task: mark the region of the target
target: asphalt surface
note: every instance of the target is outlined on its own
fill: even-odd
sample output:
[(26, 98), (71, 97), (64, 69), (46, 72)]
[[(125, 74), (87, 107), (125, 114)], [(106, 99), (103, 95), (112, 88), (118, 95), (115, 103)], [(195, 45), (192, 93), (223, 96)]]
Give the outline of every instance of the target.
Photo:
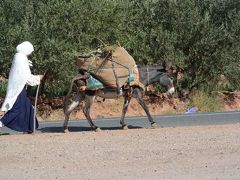
[[(206, 113), (183, 114), (171, 115), (166, 115), (152, 116), (157, 123), (159, 128), (162, 127), (171, 127), (194, 126), (214, 125), (227, 124), (231, 124), (240, 123), (240, 111), (233, 112), (228, 112)], [(46, 133), (63, 132), (63, 119), (58, 121), (43, 121), (39, 122), (39, 127), (36, 133)], [(125, 121), (128, 125), (129, 129), (146, 128), (151, 128), (150, 124), (146, 116), (141, 116), (139, 117), (125, 117)], [(103, 130), (113, 130), (120, 129), (119, 117), (115, 117), (117, 118), (94, 119), (94, 123)], [(80, 120), (73, 120), (69, 121), (69, 131), (71, 132), (88, 131), (92, 130), (89, 125), (86, 119), (82, 119)], [(0, 128), (0, 134), (3, 135), (16, 134), (20, 133), (11, 130), (5, 127)]]

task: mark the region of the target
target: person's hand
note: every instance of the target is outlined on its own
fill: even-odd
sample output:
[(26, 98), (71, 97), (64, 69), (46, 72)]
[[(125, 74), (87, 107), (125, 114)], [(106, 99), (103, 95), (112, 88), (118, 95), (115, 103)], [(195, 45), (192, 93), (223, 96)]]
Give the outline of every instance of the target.
[(41, 81), (43, 79), (44, 75), (39, 75)]
[(1, 111), (0, 112), (0, 117), (3, 116), (4, 116), (5, 112)]

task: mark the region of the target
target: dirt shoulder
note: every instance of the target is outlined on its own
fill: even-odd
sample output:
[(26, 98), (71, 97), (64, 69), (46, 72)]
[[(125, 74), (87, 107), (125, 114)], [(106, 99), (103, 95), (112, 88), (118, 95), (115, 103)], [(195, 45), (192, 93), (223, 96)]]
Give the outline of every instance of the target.
[(240, 179), (240, 123), (233, 125), (206, 126), (198, 127), (192, 127), (170, 128), (148, 129), (114, 130), (107, 130), (99, 132), (79, 132), (66, 134), (60, 133), (50, 133), (31, 135), (22, 135), (0, 136), (1, 143), (0, 170), (0, 179), (31, 179), (118, 179), (176, 179), (180, 180), (195, 179), (219, 179), (223, 180), (236, 179)]

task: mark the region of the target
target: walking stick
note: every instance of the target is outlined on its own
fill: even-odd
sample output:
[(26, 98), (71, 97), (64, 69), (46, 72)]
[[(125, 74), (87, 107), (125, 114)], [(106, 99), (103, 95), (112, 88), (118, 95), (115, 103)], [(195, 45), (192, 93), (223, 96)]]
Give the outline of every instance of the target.
[(37, 101), (38, 97), (39, 89), (41, 83), (41, 79), (40, 82), (37, 88), (35, 99), (34, 112), (34, 116), (33, 129), (33, 134), (35, 134), (36, 128), (36, 117), (37, 105)]

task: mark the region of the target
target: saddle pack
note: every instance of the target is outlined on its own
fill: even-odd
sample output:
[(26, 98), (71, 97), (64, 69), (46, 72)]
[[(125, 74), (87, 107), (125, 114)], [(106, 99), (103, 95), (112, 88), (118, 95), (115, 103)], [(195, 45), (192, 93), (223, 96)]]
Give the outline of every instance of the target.
[(134, 84), (138, 84), (139, 80), (139, 76), (137, 67), (135, 61), (131, 55), (122, 47), (119, 46), (110, 51), (99, 50), (91, 53), (87, 56), (78, 56), (76, 60), (76, 64), (80, 71), (91, 74), (86, 81), (87, 89), (99, 89), (104, 87), (108, 87), (114, 89), (119, 89), (124, 86), (132, 84), (134, 81)]

